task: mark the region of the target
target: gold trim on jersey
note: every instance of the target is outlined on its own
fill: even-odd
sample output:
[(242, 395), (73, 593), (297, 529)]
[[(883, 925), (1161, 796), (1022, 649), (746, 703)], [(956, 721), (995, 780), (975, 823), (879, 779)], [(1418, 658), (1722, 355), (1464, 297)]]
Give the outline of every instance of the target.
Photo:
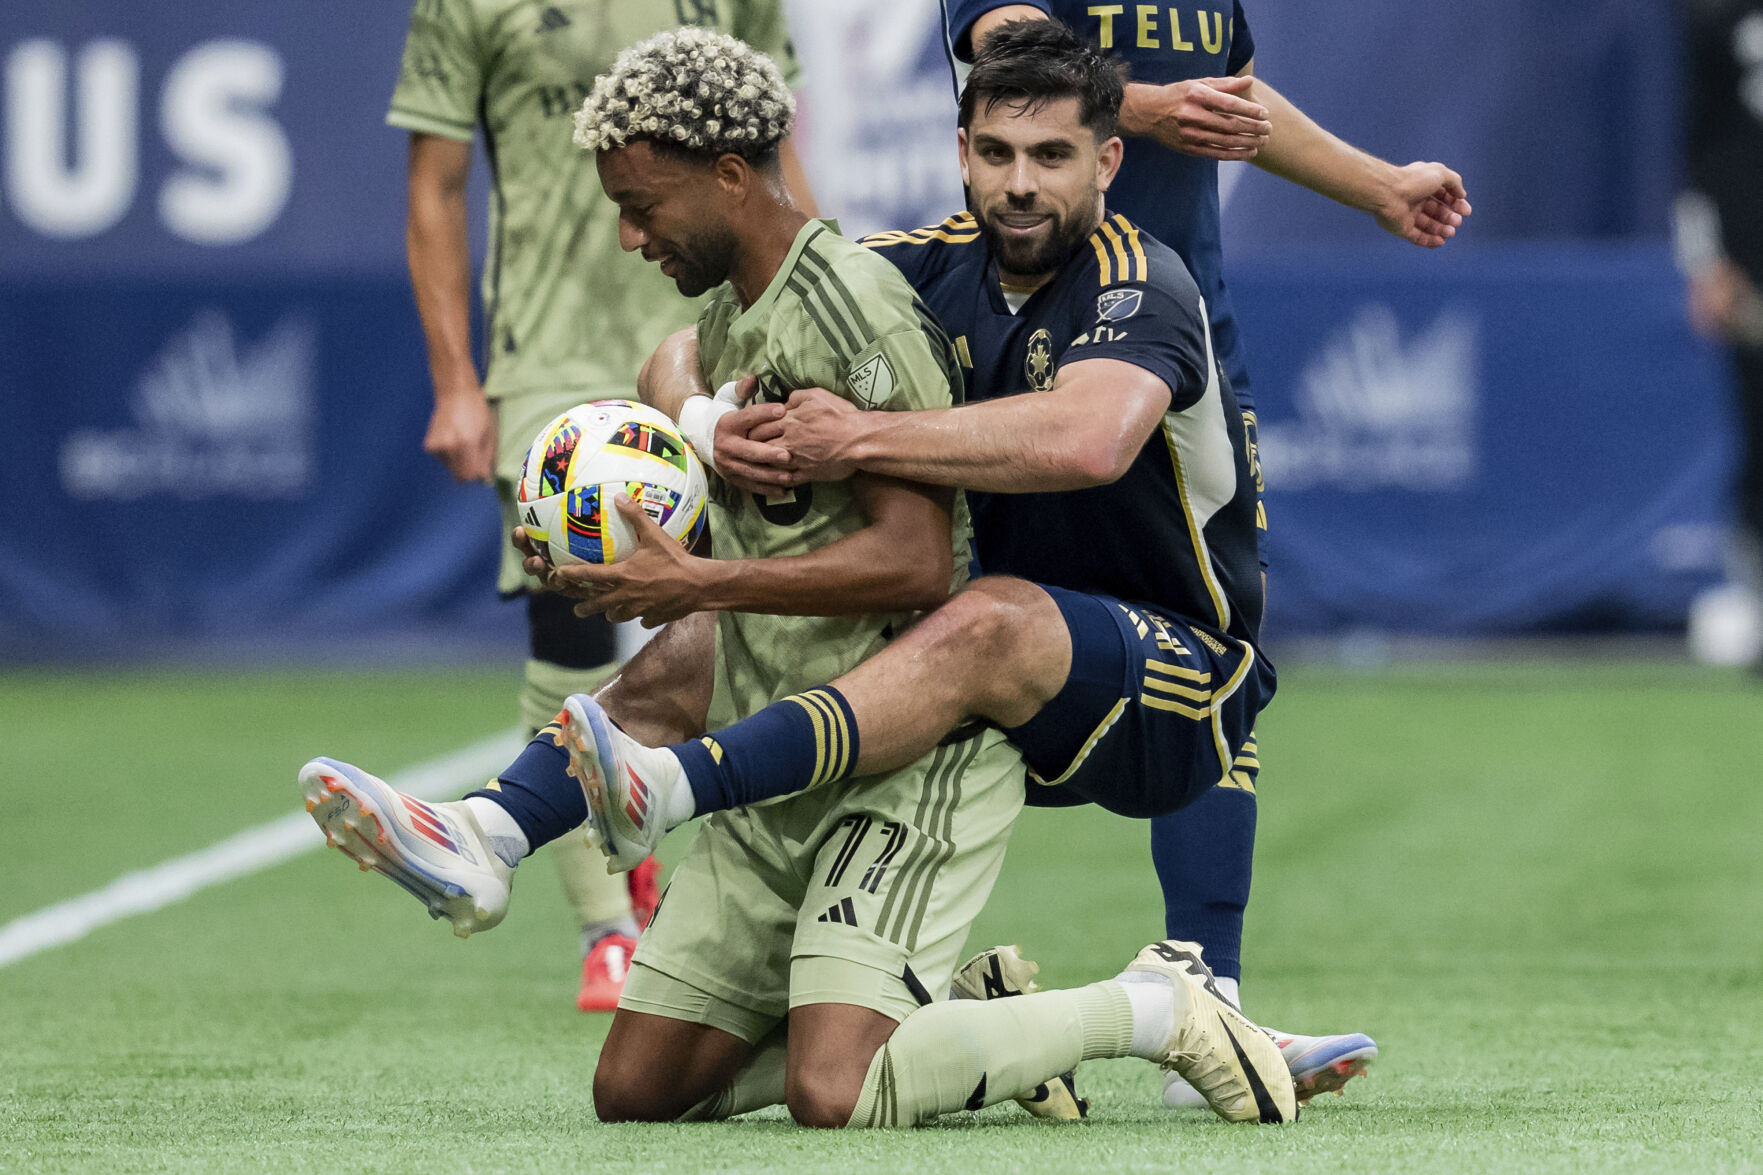
[(1144, 282), (1149, 280), (1148, 261), (1138, 229), (1122, 215), (1116, 214), (1103, 221), (1089, 239), (1097, 257), (1099, 284), (1104, 287), (1120, 282), (1136, 281)]
[(937, 224), (913, 230), (887, 230), (868, 235), (859, 239), (858, 243), (867, 247), (876, 247), (900, 244), (925, 244), (935, 241), (954, 243), (964, 243), (979, 239), (977, 224), (970, 212), (963, 212), (952, 216)]
[(1099, 230), (1088, 238), (1097, 256), (1099, 284), (1104, 287), (1112, 284), (1112, 270), (1111, 263), (1107, 250), (1102, 242)]
[(1228, 627), (1228, 613), (1221, 588), (1216, 580), (1209, 549), (1194, 513), (1189, 497), (1185, 475), (1170, 419), (1171, 414), (1165, 414), (1162, 430), (1171, 461), (1180, 504), (1194, 550), (1198, 568), (1214, 607), (1219, 628)]
[(1145, 662), (1147, 668), (1179, 680), (1184, 680), (1202, 684), (1210, 681), (1211, 673), (1148, 658)]
[(1088, 757), (1094, 747), (1116, 722), (1123, 712), (1127, 699), (1122, 698), (1114, 705), (1088, 737), (1073, 760), (1057, 778), (1050, 780), (1043, 779), (1032, 767), (1028, 768), (1028, 778), (1040, 786), (1056, 786), (1063, 783), (1071, 777)]
[[(1254, 648), (1246, 643), (1237, 642), (1243, 653), (1243, 658), (1237, 669), (1221, 689), (1215, 692), (1212, 703), (1212, 723), (1216, 747), (1221, 764), (1226, 765), (1220, 782), (1230, 778), (1235, 758), (1230, 752), (1223, 728), (1222, 713), (1223, 703), (1231, 697), (1241, 685), (1256, 656)], [(1250, 738), (1254, 738), (1252, 730)]]
[(1134, 257), (1139, 281), (1149, 281), (1148, 259), (1145, 253), (1139, 229), (1122, 215), (1116, 214), (1113, 220), (1123, 234)]

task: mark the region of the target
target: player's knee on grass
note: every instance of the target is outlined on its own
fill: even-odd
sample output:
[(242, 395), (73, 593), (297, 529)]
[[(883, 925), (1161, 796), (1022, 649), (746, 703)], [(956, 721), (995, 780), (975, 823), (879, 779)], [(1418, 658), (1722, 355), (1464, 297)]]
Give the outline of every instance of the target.
[(603, 1122), (673, 1122), (728, 1087), (752, 1054), (752, 1046), (739, 1038), (710, 1026), (620, 1009), (616, 1014), (594, 1073), (593, 1092), (596, 1117)]
[(915, 634), (942, 654), (936, 659), (952, 672), (945, 680), (964, 694), (968, 714), (984, 717), (1008, 728), (1026, 722), (1060, 690), (1070, 666), (1070, 643), (1063, 618), (1051, 597), (1030, 582), (1010, 577), (996, 576), (977, 579), (921, 623)]
[(850, 1004), (814, 1004), (792, 1009), (789, 1020), (789, 1057), (785, 1084), (787, 1108), (798, 1126), (831, 1129), (847, 1127), (856, 1108), (872, 1059), (897, 1028), (899, 1023), (881, 1012)]

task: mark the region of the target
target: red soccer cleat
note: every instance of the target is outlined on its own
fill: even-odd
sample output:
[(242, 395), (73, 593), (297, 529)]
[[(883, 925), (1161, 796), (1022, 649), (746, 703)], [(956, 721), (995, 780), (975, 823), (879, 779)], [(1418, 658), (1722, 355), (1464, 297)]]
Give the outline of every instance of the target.
[(631, 954), (637, 944), (630, 937), (614, 933), (603, 938), (594, 946), (583, 963), (582, 984), (577, 1001), (578, 1009), (585, 1012), (611, 1012), (616, 1010), (628, 971)]
[(658, 861), (652, 855), (627, 875), (632, 913), (640, 929), (647, 927), (660, 901), (659, 879), (661, 868)]

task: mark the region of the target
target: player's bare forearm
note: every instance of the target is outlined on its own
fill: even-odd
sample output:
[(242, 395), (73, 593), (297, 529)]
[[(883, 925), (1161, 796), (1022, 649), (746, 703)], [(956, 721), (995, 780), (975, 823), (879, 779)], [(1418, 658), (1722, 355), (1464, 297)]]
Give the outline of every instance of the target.
[(471, 162), (471, 143), (417, 132), (410, 136), (408, 185), (407, 250), (414, 294), (427, 343), (435, 404), (423, 441), (424, 450), (441, 461), (460, 482), (491, 482), (495, 477), (496, 419), (479, 382), (470, 343), (470, 260), (466, 229), (466, 184)]
[(840, 615), (929, 610), (948, 598), (953, 567), (951, 524), (954, 491), (882, 477), (860, 475), (853, 482), (869, 525), (817, 550), (798, 555), (765, 559), (705, 561), (711, 578), (702, 597), (706, 609), (786, 615)]
[(407, 255), (416, 303), (423, 326), (437, 401), (456, 395), (481, 395), (472, 356), (470, 322), (471, 273), (467, 226), (467, 180), (470, 168), (471, 143), (415, 132), (410, 139), (408, 180)]
[[(844, 459), (862, 470), (915, 481), (992, 492), (1055, 492), (1111, 483), (1126, 471), (1170, 404), (1168, 386), (1144, 369), (1118, 360), (1096, 359), (1073, 364), (1060, 372), (1051, 391), (1006, 397), (950, 409), (895, 413), (868, 413), (844, 423), (850, 436), (840, 445)], [(791, 421), (812, 422), (798, 415), (798, 399), (794, 396), (777, 443), (797, 455), (814, 448), (806, 428), (792, 438)], [(816, 396), (818, 410), (837, 410)]]
[(1345, 142), (1317, 124), (1263, 79), (1253, 79), (1252, 97), (1267, 109), (1272, 127), (1267, 142), (1254, 159), (1255, 165), (1282, 178), (1308, 188), (1345, 205), (1367, 212), (1375, 211), (1393, 180), (1395, 167)]
[(641, 618), (648, 627), (700, 611), (735, 611), (790, 615), (835, 615), (924, 610), (940, 604), (948, 595), (953, 564), (951, 529), (953, 491), (866, 476), (853, 483), (867, 525), (848, 536), (802, 555), (746, 560), (720, 560), (690, 556), (629, 498), (615, 499), (615, 507), (638, 534), (636, 550), (613, 564), (574, 564), (554, 569), (526, 543), (521, 544), (527, 570), (548, 588), (580, 601), (578, 615), (601, 613), (615, 621)]
[(1371, 214), (1385, 230), (1416, 245), (1434, 249), (1453, 236), (1472, 210), (1460, 175), (1438, 162), (1416, 162), (1403, 166), (1393, 165), (1349, 144), (1318, 125), (1261, 78), (1256, 78), (1249, 95), (1268, 109), (1272, 129), (1265, 146), (1252, 159), (1258, 167), (1348, 206)]
[(705, 380), (701, 369), (695, 328), (688, 327), (675, 332), (664, 339), (643, 366), (638, 379), (638, 394), (642, 402), (658, 409), (677, 422), (684, 402), (693, 394), (710, 395), (714, 393)]

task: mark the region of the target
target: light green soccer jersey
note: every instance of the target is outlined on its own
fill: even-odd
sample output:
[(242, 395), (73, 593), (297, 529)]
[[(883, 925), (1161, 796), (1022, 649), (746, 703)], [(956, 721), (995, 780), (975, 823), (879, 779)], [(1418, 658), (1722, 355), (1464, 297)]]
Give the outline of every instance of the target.
[[(766, 291), (744, 312), (731, 286), (712, 291), (698, 326), (700, 361), (710, 387), (753, 373), (760, 376), (759, 399), (782, 400), (795, 388), (825, 387), (867, 410), (914, 410), (948, 407), (959, 401), (963, 386), (953, 348), (897, 268), (870, 251), (841, 237), (830, 221), (808, 221)], [(793, 617), (725, 612), (719, 620), (717, 678), (709, 725), (715, 730), (784, 697), (833, 679), (873, 653), (912, 619), (907, 613), (832, 617)], [(717, 558), (765, 558), (794, 555), (824, 547), (862, 528), (866, 522), (850, 482), (821, 482), (802, 487), (784, 501), (769, 502), (720, 482), (714, 487), (710, 523)], [(970, 531), (965, 501), (957, 491), (952, 538), (956, 586), (966, 581)]]
[(416, 0), (388, 122), (397, 127), (469, 142), (481, 124), (493, 173), (490, 244), (482, 285), (489, 325), (487, 394), (492, 400), (527, 392), (616, 389), (631, 390), (642, 363), (669, 332), (691, 324), (699, 309), (656, 269), (618, 246), (617, 211), (599, 187), (594, 157), (573, 145), (573, 114), (622, 49), (665, 29), (693, 23), (735, 35), (775, 59), (793, 87), (798, 79), (779, 0)]

